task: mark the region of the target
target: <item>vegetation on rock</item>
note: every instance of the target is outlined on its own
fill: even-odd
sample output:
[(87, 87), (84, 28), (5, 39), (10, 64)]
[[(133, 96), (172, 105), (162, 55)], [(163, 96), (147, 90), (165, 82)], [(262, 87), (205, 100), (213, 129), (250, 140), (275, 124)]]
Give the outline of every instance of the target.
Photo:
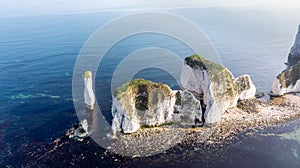
[(185, 58), (186, 63), (191, 67), (194, 68), (199, 68), (203, 70), (206, 70), (212, 75), (218, 74), (219, 72), (224, 70), (226, 68), (218, 64), (212, 62), (206, 59), (203, 56), (196, 54), (193, 55)]
[(290, 86), (291, 85), (295, 86), (297, 82), (300, 78), (300, 63), (297, 64), (285, 70), (280, 74), (276, 77), (279, 79), (281, 86), (281, 88), (286, 88)]
[(86, 78), (90, 78), (91, 76), (91, 71), (85, 71), (84, 76)]

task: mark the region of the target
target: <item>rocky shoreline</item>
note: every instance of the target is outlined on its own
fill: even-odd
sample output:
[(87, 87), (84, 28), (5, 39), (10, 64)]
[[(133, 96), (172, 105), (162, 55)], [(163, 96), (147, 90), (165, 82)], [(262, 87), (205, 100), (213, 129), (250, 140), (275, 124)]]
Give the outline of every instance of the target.
[[(20, 154), (6, 160), (3, 164), (9, 165), (13, 164), (16, 158), (25, 159), (28, 161), (26, 165), (16, 164), (20, 167), (34, 167), (38, 165), (44, 167), (56, 160), (66, 158), (60, 162), (60, 166), (77, 167), (135, 167), (140, 166), (155, 167), (164, 165), (176, 167), (187, 164), (193, 164), (193, 167), (199, 167), (198, 163), (219, 166), (231, 164), (227, 162), (232, 157), (239, 157), (231, 154), (228, 157), (228, 150), (231, 146), (239, 143), (248, 132), (252, 133), (270, 127), (283, 126), (285, 122), (300, 118), (300, 95), (287, 94), (282, 97), (274, 98), (267, 102), (255, 99), (239, 103), (238, 107), (227, 110), (222, 117), (221, 121), (212, 127), (200, 127), (192, 128), (191, 126), (181, 127), (174, 127), (174, 125), (168, 125), (152, 128), (142, 128), (137, 132), (130, 134), (119, 134), (119, 138), (106, 149), (101, 147), (89, 137), (84, 138), (83, 141), (74, 140), (65, 135), (48, 144), (42, 143), (33, 143), (28, 145)], [(129, 148), (136, 154), (131, 156), (115, 154), (113, 152), (117, 152), (123, 150), (130, 154)], [(160, 150), (156, 150), (157, 154), (147, 157), (139, 157), (148, 155), (150, 150), (159, 146)], [(136, 144), (133, 146), (129, 145)]]
[[(209, 61), (199, 55), (193, 55), (185, 58), (183, 69), (181, 76), (182, 90), (172, 90), (167, 85), (153, 82), (142, 79), (135, 79), (117, 88), (113, 96), (112, 111), (113, 118), (112, 127), (112, 134), (115, 139), (107, 150), (124, 156), (135, 157), (145, 157), (164, 152), (170, 148), (179, 144), (200, 146), (203, 144), (217, 144), (229, 142), (234, 139), (236, 135), (247, 130), (255, 130), (277, 125), (300, 117), (300, 97), (295, 93), (299, 92), (299, 71), (300, 63), (293, 66), (289, 66), (276, 77), (270, 94), (271, 98), (268, 102), (255, 98), (256, 94), (256, 89), (248, 74), (235, 78), (227, 68)], [(198, 123), (202, 123), (200, 127)]]
[(186, 128), (182, 126), (177, 127), (173, 125), (168, 125), (152, 128), (143, 128), (136, 132), (131, 134), (119, 134), (117, 140), (109, 147), (109, 151), (127, 156), (137, 157), (148, 156), (163, 152), (171, 147), (180, 145), (195, 146), (199, 147), (204, 145), (224, 144), (232, 142), (237, 136), (239, 134), (246, 131), (266, 128), (282, 124), (288, 121), (300, 118), (300, 96), (293, 94), (287, 94), (281, 97), (276, 97), (267, 102), (257, 99), (252, 99), (239, 102), (237, 107), (228, 109), (222, 116), (221, 121), (210, 127), (200, 127), (192, 128), (192, 126), (185, 126)]
[[(300, 97), (293, 94), (287, 94), (282, 97), (278, 97), (274, 98), (267, 102), (255, 99), (240, 102), (240, 108), (233, 108), (226, 111), (221, 120), (213, 129), (215, 129), (214, 133), (208, 141), (217, 143), (223, 141), (227, 138), (231, 139), (233, 134), (235, 135), (247, 130), (256, 129), (261, 129), (278, 125), (282, 124), (288, 121), (296, 119), (300, 117)], [(249, 109), (250, 107), (251, 111)]]
[[(192, 146), (196, 148), (207, 145), (216, 144), (225, 144), (235, 139), (237, 135), (248, 130), (255, 130), (278, 125), (300, 117), (300, 97), (298, 93), (300, 92), (300, 81), (299, 77), (300, 67), (299, 58), (294, 56), (299, 56), (299, 31), (294, 44), (291, 50), (289, 57), (293, 56), (295, 63), (289, 61), (287, 68), (280, 73), (274, 80), (272, 86), (272, 90), (269, 94), (272, 98), (268, 101), (263, 101), (256, 98), (256, 88), (249, 75), (243, 75), (239, 77), (234, 77), (232, 73), (225, 67), (210, 61), (197, 54), (186, 57), (182, 66), (181, 81), (181, 86), (180, 90), (172, 90), (168, 85), (154, 82), (143, 79), (134, 79), (116, 88), (112, 96), (112, 107), (111, 112), (113, 117), (111, 129), (111, 134), (107, 137), (112, 139), (111, 144), (106, 148), (110, 152), (133, 158), (138, 157), (145, 157), (162, 153), (175, 146)], [(86, 88), (91, 90), (85, 92), (85, 99), (90, 100), (94, 98), (92, 85), (87, 86), (85, 82)], [(94, 102), (86, 101), (85, 104), (93, 108)], [(91, 72), (87, 71), (85, 77), (91, 77)], [(84, 129), (87, 134), (88, 129)]]

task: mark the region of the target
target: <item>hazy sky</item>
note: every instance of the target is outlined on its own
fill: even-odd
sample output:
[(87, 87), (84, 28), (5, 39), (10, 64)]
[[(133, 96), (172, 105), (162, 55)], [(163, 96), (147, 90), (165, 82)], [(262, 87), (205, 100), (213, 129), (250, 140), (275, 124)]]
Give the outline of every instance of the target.
[(17, 15), (28, 15), (51, 14), (69, 12), (84, 12), (93, 10), (122, 9), (147, 9), (166, 8), (189, 7), (250, 7), (280, 9), (285, 9), (296, 8), (300, 9), (300, 0), (0, 0), (0, 15), (6, 17), (4, 16)]

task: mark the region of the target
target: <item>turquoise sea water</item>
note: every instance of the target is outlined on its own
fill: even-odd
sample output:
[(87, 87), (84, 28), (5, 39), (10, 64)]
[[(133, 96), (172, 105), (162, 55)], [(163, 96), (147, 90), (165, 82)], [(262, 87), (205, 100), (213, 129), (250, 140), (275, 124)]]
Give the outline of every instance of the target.
[[(72, 74), (76, 58), (83, 44), (94, 31), (110, 20), (131, 12), (99, 12), (95, 13), (16, 17), (0, 17), (0, 138), (0, 166), (11, 165), (15, 167), (27, 164), (31, 160), (23, 160), (24, 156), (28, 157), (28, 152), (43, 149), (43, 145), (47, 144), (64, 134), (65, 130), (72, 126), (77, 120), (72, 101)], [(231, 70), (235, 76), (243, 74), (250, 74), (259, 91), (269, 93), (273, 79), (284, 67), (288, 52), (293, 41), (300, 20), (298, 11), (286, 11), (243, 9), (228, 9), (206, 8), (204, 9), (179, 9), (167, 11), (182, 16), (199, 26), (207, 35), (219, 53), (223, 64)], [(289, 125), (277, 128), (278, 135), (272, 136), (248, 135), (241, 144), (232, 145), (228, 150), (228, 164), (237, 166), (246, 163), (250, 166), (262, 167), (266, 165), (273, 167), (280, 167), (300, 166), (298, 157), (300, 153), (299, 143), (296, 138), (282, 138), (281, 133), (287, 134), (299, 128), (299, 122), (294, 122)], [(173, 38), (153, 33), (146, 33), (132, 36), (117, 43), (105, 56), (101, 64), (96, 77), (96, 98), (106, 119), (111, 120), (110, 109), (111, 102), (110, 89), (110, 81), (115, 67), (125, 56), (138, 49), (148, 47), (161, 47), (172, 51), (182, 58), (194, 54), (191, 50)], [(179, 87), (174, 78), (162, 70), (151, 68), (139, 72), (135, 77), (148, 79), (169, 84), (174, 89)], [(169, 163), (165, 157), (151, 157), (145, 159), (129, 160), (128, 165), (140, 164), (153, 161), (154, 166), (160, 163)], [(197, 157), (191, 155), (177, 165), (185, 165), (189, 162), (196, 163), (206, 163), (205, 159)], [(174, 156), (170, 157), (171, 162), (183, 157), (179, 152)], [(69, 164), (69, 158), (60, 158), (65, 161), (65, 167)], [(218, 156), (212, 154), (211, 157), (218, 161)], [(237, 159), (243, 155), (243, 162)], [(273, 152), (264, 153), (271, 148)], [(266, 150), (257, 150), (262, 148), (261, 144)], [(280, 158), (286, 155), (288, 159)], [(56, 165), (49, 162), (49, 166)], [(217, 162), (211, 165), (218, 166)]]

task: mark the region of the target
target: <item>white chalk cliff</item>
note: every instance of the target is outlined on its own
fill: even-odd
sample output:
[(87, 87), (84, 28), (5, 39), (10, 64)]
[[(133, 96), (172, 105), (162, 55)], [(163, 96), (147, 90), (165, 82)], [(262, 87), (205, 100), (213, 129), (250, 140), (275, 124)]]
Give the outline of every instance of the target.
[(291, 54), (295, 56), (300, 56), (300, 24), (298, 27), (298, 31), (296, 35), (294, 43), (290, 51), (290, 55)]
[(287, 93), (293, 93), (300, 92), (300, 63), (297, 64), (288, 68), (283, 71), (275, 78), (273, 83), (272, 86), (272, 94), (275, 95), (281, 96)]
[(154, 126), (169, 123), (175, 122), (186, 123), (194, 123), (196, 120), (201, 121), (201, 115), (202, 113), (201, 108), (200, 101), (196, 99), (192, 93), (188, 91), (171, 90), (170, 87), (164, 84), (152, 82), (147, 80), (141, 79), (137, 79), (129, 82), (123, 85), (116, 89), (113, 96), (112, 109), (113, 120), (112, 123), (112, 131), (114, 135), (116, 132), (131, 133), (136, 131), (142, 126)]
[(297, 35), (296, 33), (295, 41), (292, 47), (291, 48), (288, 59), (288, 65), (291, 66), (295, 65), (296, 64), (300, 61), (300, 26), (299, 24)]
[(274, 80), (272, 86), (272, 90), (271, 95), (276, 96), (281, 96), (287, 93), (291, 93), (300, 92), (300, 25), (299, 25), (297, 34), (295, 40), (295, 41), (290, 51), (288, 59), (288, 67), (277, 76)]
[(221, 118), (221, 116), (227, 108), (235, 107), (237, 105), (237, 101), (251, 98), (255, 98), (256, 88), (248, 75), (244, 75), (235, 79), (230, 71), (226, 68), (220, 65), (214, 63), (207, 60), (201, 56), (197, 55), (189, 56), (185, 60), (181, 76), (181, 83), (183, 88), (197, 93), (198, 94), (203, 95), (204, 103), (206, 105), (206, 109), (204, 115), (206, 125), (218, 122)]
[[(147, 80), (139, 79), (133, 80), (123, 85), (116, 89), (113, 95), (112, 110), (113, 119), (112, 124), (112, 130), (114, 134), (117, 132), (131, 133), (136, 131), (142, 126), (153, 126), (175, 122), (183, 124), (187, 124), (199, 122), (210, 124), (218, 122), (227, 108), (236, 107), (238, 100), (250, 99), (255, 97), (256, 89), (249, 76), (245, 75), (235, 78), (227, 68), (209, 61), (198, 55), (193, 55), (185, 59), (181, 76), (181, 84), (184, 90), (171, 90), (170, 87), (164, 84), (152, 82)], [(201, 97), (203, 99), (202, 106), (200, 101)]]

